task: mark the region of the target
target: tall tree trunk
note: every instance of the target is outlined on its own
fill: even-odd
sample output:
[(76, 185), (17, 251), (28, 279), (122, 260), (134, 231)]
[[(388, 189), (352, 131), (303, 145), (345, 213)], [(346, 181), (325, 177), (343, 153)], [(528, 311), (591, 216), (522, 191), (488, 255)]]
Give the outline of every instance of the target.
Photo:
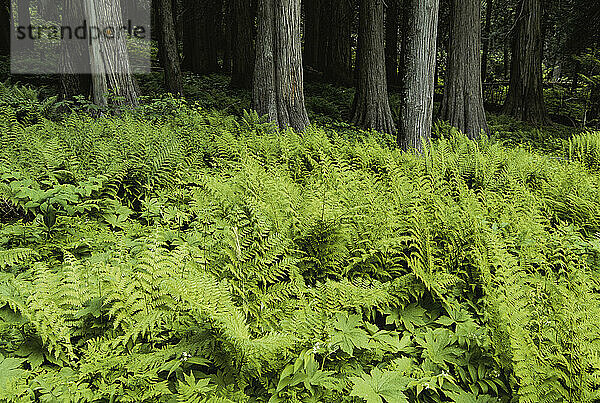
[(258, 21), (256, 58), (253, 85), (253, 107), (259, 115), (267, 115), (269, 120), (276, 123), (283, 129), (290, 127), (300, 132), (304, 131), (309, 124), (309, 120), (305, 106), (303, 88), (303, 76), (300, 23), (300, 0), (259, 0), (257, 23)]
[(357, 88), (353, 103), (353, 116), (352, 120), (354, 124), (365, 128), (374, 129), (385, 133), (394, 134), (396, 130), (390, 108), (389, 103), (386, 79), (384, 45), (384, 17), (383, 0), (361, 0), (360, 11), (358, 56), (359, 60), (359, 76)]
[(10, 0), (0, 0), (0, 56), (9, 56), (10, 52), (10, 31), (11, 27), (10, 12)]
[(399, 18), (399, 8), (396, 0), (388, 0), (385, 21), (385, 48), (386, 70), (387, 81), (389, 85), (397, 84), (398, 80), (398, 40)]
[(322, 28), (325, 24), (321, 24), (321, 13), (323, 0), (304, 0), (304, 12), (305, 16), (304, 31), (304, 64), (314, 69), (319, 69), (322, 65), (323, 61), (319, 59), (323, 52), (321, 51), (322, 43), (322, 36), (321, 32)]
[(164, 76), (165, 86), (168, 91), (174, 94), (183, 95), (183, 81), (178, 50), (176, 39), (174, 21), (172, 10), (172, 0), (159, 0), (158, 9), (159, 14), (158, 25), (160, 26), (159, 45), (160, 60), (164, 71)]
[(183, 41), (183, 68), (197, 74), (208, 74), (220, 71), (218, 60), (218, 42), (220, 28), (216, 22), (218, 21), (218, 16), (222, 11), (223, 0), (184, 0), (184, 16), (182, 23), (184, 24)]
[(325, 31), (326, 37), (326, 48), (325, 52), (326, 60), (324, 64), (324, 77), (327, 81), (335, 84), (348, 86), (352, 84), (353, 79), (352, 76), (351, 59), (352, 55), (351, 28), (353, 15), (352, 4), (347, 0), (326, 0), (327, 7), (326, 8), (329, 12), (329, 22)]
[[(76, 41), (72, 43), (68, 41), (61, 41), (60, 70), (61, 95), (65, 100), (77, 95), (88, 95), (90, 90), (91, 78), (90, 74), (81, 74), (77, 73), (82, 70), (77, 68), (77, 66), (90, 66), (89, 51), (87, 42), (80, 41)], [(62, 26), (78, 27), (85, 18), (84, 5), (82, 0), (62, 0)]]
[[(105, 106), (108, 102), (107, 96), (109, 89), (115, 97), (111, 100), (117, 105), (128, 106), (136, 106), (138, 102), (138, 93), (136, 84), (132, 74), (125, 38), (119, 37), (108, 39), (101, 36), (99, 39), (91, 41), (90, 50), (90, 61), (92, 74), (93, 94), (94, 103)], [(87, 20), (90, 26), (107, 27), (119, 27), (123, 26), (121, 13), (120, 0), (85, 0), (85, 8)]]
[(251, 89), (255, 57), (253, 47), (254, 33), (254, 10), (252, 7), (252, 2), (248, 0), (233, 0), (234, 35), (232, 39), (233, 51), (233, 59), (231, 84), (233, 87)]
[(441, 118), (472, 138), (478, 137), (482, 131), (487, 132), (488, 128), (483, 104), (481, 66), (481, 4), (480, 0), (451, 0), (451, 11), (450, 38), (443, 103), (442, 101)]
[(543, 125), (551, 123), (544, 104), (542, 74), (542, 58), (543, 46), (541, 32), (541, 9), (540, 0), (521, 0), (517, 16), (516, 34), (513, 40), (512, 48), (511, 77), (509, 91), (504, 108), (504, 113), (526, 122)]
[(407, 0), (407, 17), (410, 22), (406, 27), (406, 47), (403, 60), (405, 76), (403, 80), (403, 101), (400, 112), (400, 123), (398, 137), (398, 143), (405, 150), (415, 149), (421, 151), (425, 142), (430, 138), (432, 126), (433, 112), (434, 79), (436, 58), (439, 0)]
[(489, 52), (491, 41), (491, 26), (493, 6), (493, 0), (486, 0), (486, 15), (485, 24), (483, 32), (483, 48), (481, 70), (481, 74), (484, 81), (488, 81), (488, 66)]

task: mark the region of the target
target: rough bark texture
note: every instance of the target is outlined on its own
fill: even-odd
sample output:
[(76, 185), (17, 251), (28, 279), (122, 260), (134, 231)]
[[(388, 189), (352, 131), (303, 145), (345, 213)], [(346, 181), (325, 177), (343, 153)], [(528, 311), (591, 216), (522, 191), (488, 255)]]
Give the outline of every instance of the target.
[[(61, 96), (66, 99), (70, 98), (76, 95), (85, 95), (89, 93), (91, 83), (89, 74), (75, 74), (75, 66), (80, 65), (89, 65), (89, 50), (86, 42), (79, 41), (72, 43), (63, 40), (61, 48), (60, 63), (60, 70)], [(62, 0), (63, 7), (62, 24), (66, 26), (78, 26), (84, 18), (84, 6), (82, 0)]]
[(389, 85), (394, 85), (398, 83), (398, 41), (399, 19), (399, 11), (398, 2), (395, 0), (388, 0), (385, 22), (385, 48), (386, 70), (387, 81)]
[(511, 76), (509, 90), (504, 108), (504, 113), (526, 122), (543, 125), (550, 123), (544, 102), (542, 76), (542, 56), (543, 46), (541, 32), (541, 9), (540, 0), (521, 0), (517, 13), (517, 19), (516, 30), (512, 46)]
[(252, 2), (248, 0), (232, 0), (233, 4), (233, 26), (234, 34), (232, 38), (232, 51), (233, 55), (232, 66), (232, 76), (231, 83), (232, 87), (250, 89), (252, 82), (255, 55), (253, 46), (254, 32), (254, 10), (252, 6)]
[(448, 54), (448, 62), (441, 113), (441, 118), (472, 138), (478, 137), (482, 131), (487, 132), (488, 128), (483, 103), (480, 57), (481, 53), (481, 6), (480, 0), (451, 0), (450, 40)]
[(176, 39), (172, 5), (172, 0), (158, 0), (158, 11), (159, 15), (158, 24), (160, 26), (159, 47), (160, 60), (164, 71), (164, 80), (167, 91), (179, 95), (183, 94), (183, 80), (180, 63)]
[(430, 138), (432, 125), (434, 84), (436, 57), (439, 0), (408, 0), (406, 10), (408, 23), (406, 27), (405, 50), (403, 60), (403, 69), (404, 73), (402, 94), (403, 98), (400, 113), (400, 122), (398, 136), (398, 143), (405, 150), (415, 149), (420, 151), (423, 147), (423, 142)]
[(360, 9), (358, 56), (360, 66), (358, 84), (353, 103), (353, 123), (364, 128), (372, 129), (391, 134), (396, 132), (389, 104), (386, 79), (384, 45), (384, 17), (383, 0), (361, 0)]
[(486, 15), (485, 24), (483, 32), (483, 36), (482, 41), (483, 45), (482, 62), (481, 73), (483, 81), (487, 81), (488, 77), (488, 66), (489, 52), (491, 41), (490, 34), (491, 36), (491, 26), (493, 6), (494, 4), (493, 0), (486, 0)]
[(351, 28), (353, 13), (352, 4), (347, 0), (326, 0), (329, 20), (325, 30), (325, 62), (323, 67), (324, 79), (329, 82), (339, 85), (344, 85), (348, 86), (352, 84), (352, 78), (351, 57), (352, 59)]
[(310, 124), (305, 106), (303, 90), (303, 76), (300, 27), (300, 0), (259, 0), (258, 17), (257, 47), (253, 88), (253, 106), (259, 115), (267, 115), (269, 120), (278, 124), (283, 129), (290, 127), (301, 132)]
[(223, 0), (184, 0), (184, 15), (181, 22), (184, 24), (183, 41), (183, 54), (184, 52), (183, 65), (184, 69), (199, 74), (207, 74), (218, 72), (220, 68), (218, 61), (218, 49), (219, 27), (217, 23), (218, 17), (222, 10)]
[[(102, 37), (97, 40), (91, 41), (90, 52), (90, 58), (93, 88), (93, 99), (96, 104), (105, 105), (108, 101), (107, 96), (109, 89), (113, 96), (112, 102), (118, 105), (136, 106), (138, 102), (138, 93), (129, 62), (125, 38), (121, 36), (113, 39), (106, 39)], [(121, 12), (120, 0), (85, 0), (85, 6), (86, 16), (90, 26), (109, 27), (123, 27)]]
[(10, 7), (10, 0), (0, 0), (0, 56), (8, 56), (10, 53), (10, 15), (9, 11)]

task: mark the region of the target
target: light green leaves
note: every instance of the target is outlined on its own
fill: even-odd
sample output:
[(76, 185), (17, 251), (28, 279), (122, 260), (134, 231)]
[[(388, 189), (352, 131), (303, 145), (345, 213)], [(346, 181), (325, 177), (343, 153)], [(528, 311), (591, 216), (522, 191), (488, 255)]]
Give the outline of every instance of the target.
[(334, 325), (335, 330), (334, 331), (331, 338), (331, 346), (334, 347), (338, 346), (343, 351), (349, 355), (352, 356), (356, 348), (360, 349), (368, 347), (369, 337), (365, 330), (361, 329), (362, 321), (359, 315), (349, 315), (346, 313), (337, 313)]
[(13, 358), (5, 358), (0, 354), (0, 389), (5, 388), (8, 383), (18, 379), (21, 374), (25, 372), (21, 367), (21, 366), (25, 360), (21, 359)]
[(415, 303), (411, 303), (402, 309), (398, 310), (391, 310), (385, 313), (389, 314), (386, 319), (386, 323), (390, 324), (394, 323), (397, 326), (403, 325), (409, 332), (414, 333), (416, 327), (418, 327), (426, 325), (426, 310)]
[(359, 397), (369, 403), (383, 403), (384, 401), (388, 403), (408, 403), (407, 397), (403, 392), (406, 387), (408, 378), (402, 377), (399, 373), (391, 371), (382, 372), (379, 368), (374, 368), (370, 374), (363, 373), (360, 377), (352, 377), (350, 378), (354, 385), (350, 395)]

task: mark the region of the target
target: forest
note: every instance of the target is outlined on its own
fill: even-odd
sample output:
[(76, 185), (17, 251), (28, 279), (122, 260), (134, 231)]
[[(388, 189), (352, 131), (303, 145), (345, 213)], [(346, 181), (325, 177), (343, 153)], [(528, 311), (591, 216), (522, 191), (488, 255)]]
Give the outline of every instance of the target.
[(600, 402), (600, 1), (583, 0), (0, 0), (0, 402), (385, 403), (589, 403)]

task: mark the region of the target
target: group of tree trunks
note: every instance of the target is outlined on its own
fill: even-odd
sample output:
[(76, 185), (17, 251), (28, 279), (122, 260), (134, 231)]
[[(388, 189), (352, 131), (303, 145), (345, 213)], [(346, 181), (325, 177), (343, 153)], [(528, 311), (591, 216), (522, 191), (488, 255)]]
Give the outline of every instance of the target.
[[(164, 71), (166, 90), (176, 94), (183, 94), (182, 69), (199, 74), (207, 74), (230, 68), (232, 87), (252, 89), (252, 103), (257, 112), (284, 128), (291, 127), (302, 132), (309, 124), (303, 93), (304, 68), (320, 72), (325, 80), (340, 85), (357, 85), (352, 110), (352, 122), (357, 125), (397, 135), (399, 145), (406, 149), (421, 149), (430, 135), (433, 116), (433, 98), (436, 70), (439, 0), (359, 0), (359, 17), (356, 68), (352, 69), (352, 34), (354, 7), (351, 0), (302, 0), (206, 0), (152, 0), (159, 50), (159, 58)], [(445, 87), (440, 117), (473, 138), (488, 130), (482, 100), (482, 81), (487, 75), (487, 54), (489, 50), (490, 24), (494, 1), (487, 0), (482, 44), (481, 0), (449, 0), (451, 10)], [(510, 88), (504, 112), (520, 119), (541, 124), (549, 123), (542, 95), (542, 59), (541, 0), (519, 0), (513, 39)], [(137, 92), (123, 41), (94, 41), (91, 46), (79, 49), (64, 49), (62, 82), (65, 95), (71, 96), (91, 86), (94, 102), (106, 104), (106, 90), (112, 90), (124, 104), (137, 104)], [(88, 20), (120, 26), (120, 0), (61, 0), (66, 20), (79, 21), (84, 15)], [(9, 0), (0, 1), (0, 55), (8, 55), (9, 48)], [(402, 100), (396, 127), (388, 99), (388, 85), (399, 86)], [(73, 61), (91, 63), (92, 77), (73, 74)], [(19, 3), (20, 19), (29, 18), (29, 0), (23, 0)], [(304, 13), (304, 35), (302, 35), (302, 9)], [(183, 7), (176, 17), (174, 7)], [(178, 45), (180, 41), (183, 51), (181, 58)], [(226, 39), (226, 49), (219, 45)]]

